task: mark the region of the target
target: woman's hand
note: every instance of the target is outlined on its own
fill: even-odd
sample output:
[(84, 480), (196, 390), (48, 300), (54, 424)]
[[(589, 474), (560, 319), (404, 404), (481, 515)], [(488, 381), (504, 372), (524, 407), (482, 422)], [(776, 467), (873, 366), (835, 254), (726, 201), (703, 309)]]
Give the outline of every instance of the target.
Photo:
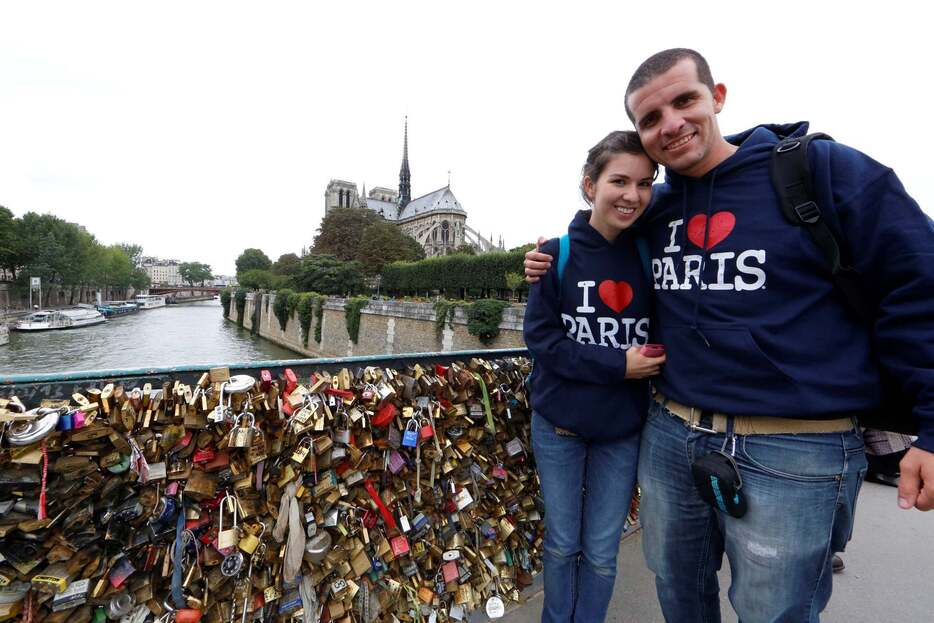
[(641, 347), (635, 346), (631, 346), (626, 352), (626, 360), (627, 366), (625, 379), (642, 379), (659, 374), (661, 365), (665, 364), (666, 358), (665, 354), (659, 357), (647, 357), (641, 354)]

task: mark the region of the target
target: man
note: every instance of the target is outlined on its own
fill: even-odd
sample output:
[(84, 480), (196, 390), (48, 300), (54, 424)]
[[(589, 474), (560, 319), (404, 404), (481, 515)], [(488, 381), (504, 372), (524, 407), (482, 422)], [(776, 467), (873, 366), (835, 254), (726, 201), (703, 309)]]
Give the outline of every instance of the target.
[[(920, 436), (901, 463), (900, 508), (934, 509), (934, 300), (934, 228), (891, 171), (851, 148), (829, 141), (813, 141), (808, 151), (814, 194), (823, 214), (837, 222), (865, 288), (880, 312), (869, 332), (840, 299), (825, 268), (820, 250), (806, 231), (785, 221), (769, 176), (771, 153), (780, 136), (804, 136), (808, 125), (760, 126), (728, 139), (721, 135), (716, 117), (726, 103), (726, 86), (714, 83), (706, 60), (693, 50), (673, 49), (651, 56), (635, 71), (626, 93), (626, 109), (649, 155), (666, 167), (666, 181), (655, 188), (654, 204), (642, 224), (651, 249), (657, 316), (655, 340), (665, 344), (668, 358), (643, 433), (639, 472), (643, 496), (642, 516), (644, 549), (666, 620), (676, 623), (720, 621), (717, 573), (726, 552), (733, 572), (729, 597), (741, 621), (816, 621), (830, 598), (832, 554), (843, 549), (850, 536), (857, 493), (867, 465), (862, 441), (853, 417), (880, 406), (878, 359), (916, 399)], [(721, 478), (707, 483), (708, 473), (698, 468), (698, 482), (722, 509), (749, 508), (740, 518), (712, 507), (700, 495), (691, 464), (708, 455), (721, 458)], [(525, 258), (530, 281), (550, 266), (551, 257), (532, 251)], [(726, 503), (718, 486), (735, 474), (740, 491)]]

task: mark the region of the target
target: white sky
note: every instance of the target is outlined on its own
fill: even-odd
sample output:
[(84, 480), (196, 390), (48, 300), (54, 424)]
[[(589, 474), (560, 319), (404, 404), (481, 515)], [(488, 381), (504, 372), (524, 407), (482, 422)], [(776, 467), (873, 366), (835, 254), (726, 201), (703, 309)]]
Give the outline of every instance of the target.
[(934, 194), (927, 131), (934, 94), (931, 75), (934, 38), (917, 2), (762, 3), (738, 2), (428, 2), (239, 2), (8, 2), (0, 5), (0, 202), (17, 214), (45, 211), (86, 226), (102, 243), (135, 242), (149, 255), (210, 263), (215, 273), (233, 274), (235, 257), (246, 247), (261, 247), (272, 259), (310, 244), (323, 213), (323, 192), (331, 177), (396, 188), (401, 155), (403, 116), (408, 114), (413, 197), (441, 187), (452, 170), (452, 188), (468, 214), (468, 225), (488, 236), (503, 235), (507, 248), (562, 231), (581, 202), (576, 188), (586, 150), (610, 130), (631, 128), (623, 108), (623, 94), (631, 72), (647, 55), (668, 47), (693, 47), (708, 57), (716, 80), (729, 87), (720, 129), (729, 134), (759, 123), (803, 120), (894, 168), (919, 204), (934, 215)]

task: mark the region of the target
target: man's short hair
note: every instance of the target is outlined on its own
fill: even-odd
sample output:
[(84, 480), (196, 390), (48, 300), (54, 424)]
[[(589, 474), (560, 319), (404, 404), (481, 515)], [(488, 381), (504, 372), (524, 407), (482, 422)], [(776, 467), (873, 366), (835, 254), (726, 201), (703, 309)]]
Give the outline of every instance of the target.
[(633, 113), (629, 106), (628, 98), (632, 92), (642, 87), (656, 77), (666, 72), (683, 59), (692, 59), (695, 65), (698, 81), (706, 85), (713, 94), (714, 83), (708, 63), (702, 55), (694, 50), (685, 48), (672, 48), (656, 53), (644, 61), (636, 70), (632, 76), (626, 90), (624, 103), (626, 112), (631, 121), (635, 122)]

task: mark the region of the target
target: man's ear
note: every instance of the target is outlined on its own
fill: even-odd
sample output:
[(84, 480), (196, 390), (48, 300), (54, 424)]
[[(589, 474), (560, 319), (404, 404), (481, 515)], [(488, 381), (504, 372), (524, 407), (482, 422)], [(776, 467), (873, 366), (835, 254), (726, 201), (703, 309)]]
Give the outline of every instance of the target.
[(714, 103), (714, 107), (715, 113), (719, 113), (722, 109), (725, 103), (727, 91), (726, 86), (722, 83), (716, 83), (712, 92)]
[(592, 205), (595, 195), (595, 189), (593, 180), (589, 176), (585, 176), (583, 180), (583, 189), (585, 194), (589, 200)]

